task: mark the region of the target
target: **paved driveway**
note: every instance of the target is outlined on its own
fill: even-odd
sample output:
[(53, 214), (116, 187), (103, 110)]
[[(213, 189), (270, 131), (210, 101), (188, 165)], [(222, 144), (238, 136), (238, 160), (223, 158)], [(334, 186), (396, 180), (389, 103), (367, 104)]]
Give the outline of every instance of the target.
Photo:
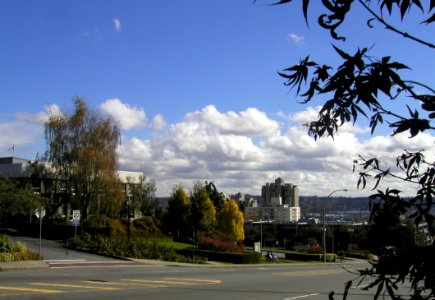
[[(66, 249), (61, 241), (56, 241), (41, 239), (41, 254), (45, 261), (57, 261), (55, 260), (64, 261), (95, 261), (114, 260), (113, 258), (96, 255), (78, 251)], [(12, 240), (22, 242), (27, 245), (28, 249), (36, 253), (39, 253), (39, 238), (24, 237), (20, 237), (12, 236)]]

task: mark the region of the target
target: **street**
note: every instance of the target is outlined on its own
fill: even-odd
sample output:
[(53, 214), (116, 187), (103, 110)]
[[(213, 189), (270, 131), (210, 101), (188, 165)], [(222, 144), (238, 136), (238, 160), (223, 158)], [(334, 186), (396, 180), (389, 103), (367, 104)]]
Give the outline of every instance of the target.
[[(124, 261), (86, 254), (86, 258), (82, 257), (79, 263), (74, 255), (70, 262), (65, 259), (63, 264), (54, 264), (45, 269), (0, 272), (0, 298), (15, 299), (87, 299), (91, 298), (96, 299), (218, 299), (271, 299), (288, 300), (304, 298), (309, 300), (328, 299), (329, 292), (334, 291), (337, 299), (341, 299), (345, 282), (357, 277), (343, 269), (341, 264), (302, 264), (286, 265), (282, 264), (252, 265), (247, 266), (239, 265), (184, 265), (150, 264), (133, 261)], [(356, 286), (350, 290), (351, 299), (372, 299), (374, 291), (365, 292)], [(351, 269), (369, 267), (368, 262), (346, 262), (345, 267)], [(57, 251), (51, 249), (52, 255)]]

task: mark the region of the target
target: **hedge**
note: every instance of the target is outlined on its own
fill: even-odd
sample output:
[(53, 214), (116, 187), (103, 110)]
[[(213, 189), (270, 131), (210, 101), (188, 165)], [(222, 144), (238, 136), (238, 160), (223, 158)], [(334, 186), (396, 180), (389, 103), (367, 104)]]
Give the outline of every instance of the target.
[(177, 253), (186, 256), (193, 256), (206, 257), (210, 261), (215, 261), (232, 263), (237, 264), (256, 264), (260, 262), (261, 257), (261, 253), (251, 252), (240, 253), (220, 252), (207, 250), (193, 249), (184, 249), (182, 250), (177, 250)]
[(345, 252), (345, 257), (360, 259), (366, 259), (370, 260), (373, 256), (372, 254), (367, 252), (365, 253), (351, 253)]
[[(306, 261), (322, 261), (323, 259), (323, 254), (304, 253), (296, 252), (286, 252), (285, 254), (285, 258), (289, 260)], [(332, 262), (336, 261), (336, 255), (331, 253), (326, 253), (326, 261), (328, 262)]]

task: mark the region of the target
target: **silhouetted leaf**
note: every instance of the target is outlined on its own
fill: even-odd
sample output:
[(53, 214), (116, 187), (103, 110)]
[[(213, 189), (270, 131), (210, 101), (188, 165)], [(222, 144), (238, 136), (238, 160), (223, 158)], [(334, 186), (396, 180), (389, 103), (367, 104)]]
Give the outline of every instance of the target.
[(410, 0), (402, 0), (401, 6), (400, 7), (401, 17), (402, 21), (406, 13), (409, 9), (410, 5)]
[(303, 0), (303, 11), (304, 17), (307, 25), (308, 27), (308, 10), (309, 0)]
[(334, 45), (332, 45), (333, 47), (336, 51), (342, 58), (347, 60), (351, 59), (351, 56), (345, 52)]
[(435, 21), (435, 13), (433, 13), (432, 16), (422, 22), (422, 23), (426, 23), (426, 25), (431, 23)]
[(391, 1), (384, 1), (386, 0), (382, 1), (381, 7), (381, 11), (384, 7), (385, 5), (387, 9), (390, 15), (391, 15), (393, 2)]
[(280, 0), (280, 1), (273, 4), (274, 5), (278, 5), (288, 3), (289, 3), (293, 0)]
[(321, 81), (324, 81), (328, 79), (330, 75), (328, 74), (328, 70), (332, 68), (331, 67), (326, 65), (321, 66), (323, 67), (317, 67), (316, 72), (315, 70), (314, 74), (317, 74), (317, 79)]

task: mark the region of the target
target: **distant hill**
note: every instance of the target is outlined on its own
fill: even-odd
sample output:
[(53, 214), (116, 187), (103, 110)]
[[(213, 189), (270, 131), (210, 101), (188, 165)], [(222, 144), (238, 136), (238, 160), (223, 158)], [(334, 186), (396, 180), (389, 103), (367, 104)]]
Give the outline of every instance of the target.
[(301, 210), (304, 214), (317, 213), (322, 213), (323, 211), (324, 201), (326, 201), (325, 205), (328, 211), (331, 212), (356, 211), (369, 211), (369, 201), (368, 197), (357, 197), (353, 198), (349, 197), (332, 197), (306, 196), (300, 196), (300, 204)]
[[(358, 211), (369, 211), (369, 201), (367, 197), (358, 197), (354, 198), (348, 197), (332, 197), (306, 196), (300, 196), (300, 204), (301, 210), (303, 214), (322, 213), (324, 203), (325, 199), (328, 212)], [(158, 197), (157, 199), (161, 207), (166, 208), (168, 204), (169, 197)], [(261, 206), (261, 196), (255, 195), (246, 195), (247, 198), (253, 198), (257, 200)]]

